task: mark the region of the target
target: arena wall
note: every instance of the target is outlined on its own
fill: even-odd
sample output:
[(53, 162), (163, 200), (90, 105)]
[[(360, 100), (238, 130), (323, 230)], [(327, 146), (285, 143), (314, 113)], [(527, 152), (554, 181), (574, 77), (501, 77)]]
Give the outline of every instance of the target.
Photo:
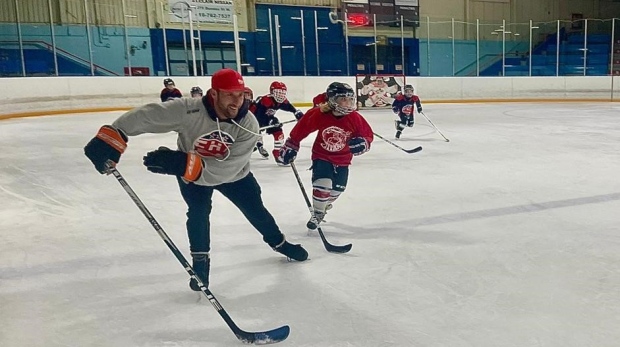
[[(159, 102), (159, 93), (163, 87), (161, 77), (29, 77), (0, 79), (0, 89), (5, 91), (0, 97), (0, 119), (68, 113), (97, 112), (128, 109), (150, 102)], [(473, 102), (516, 102), (539, 101), (618, 101), (620, 97), (620, 76), (594, 76), (587, 77), (409, 77), (406, 82), (412, 84), (424, 103)], [(328, 84), (336, 80), (355, 84), (355, 77), (279, 77), (288, 87), (290, 101), (297, 106), (309, 106), (312, 99), (316, 94), (323, 92)], [(205, 92), (210, 84), (210, 77), (174, 77), (177, 87), (187, 96), (192, 86), (200, 86)], [(246, 77), (246, 84), (253, 89), (255, 96), (266, 94), (273, 77)]]

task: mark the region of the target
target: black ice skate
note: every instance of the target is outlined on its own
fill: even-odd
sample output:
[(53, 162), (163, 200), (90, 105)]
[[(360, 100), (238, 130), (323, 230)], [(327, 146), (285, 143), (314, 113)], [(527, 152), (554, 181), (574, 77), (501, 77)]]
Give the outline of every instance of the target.
[(307, 225), (306, 225), (309, 230), (313, 230), (317, 229), (319, 225), (323, 220), (325, 216), (325, 212), (321, 212), (315, 211), (313, 215), (307, 223)]
[(278, 245), (273, 248), (275, 251), (284, 255), (288, 258), (298, 261), (304, 261), (308, 259), (308, 254), (306, 250), (299, 244), (292, 244), (288, 242), (283, 237), (283, 241)]
[(262, 147), (257, 147), (257, 149), (259, 153), (263, 158), (267, 159), (269, 156), (268, 152), (264, 148), (264, 147), (260, 146)]
[[(192, 253), (193, 263), (192, 267), (197, 276), (198, 276), (207, 289), (209, 285), (210, 259), (210, 258), (208, 253)], [(197, 281), (192, 278), (189, 283), (190, 288), (194, 291), (201, 291)]]
[(400, 138), (402, 131), (398, 130), (395, 135), (395, 138), (398, 139)]

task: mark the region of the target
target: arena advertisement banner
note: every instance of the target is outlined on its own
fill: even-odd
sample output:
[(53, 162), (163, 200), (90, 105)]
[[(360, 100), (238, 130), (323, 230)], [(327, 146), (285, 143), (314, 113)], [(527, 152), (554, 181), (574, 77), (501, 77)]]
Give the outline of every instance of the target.
[(233, 0), (168, 0), (170, 10), (169, 21), (181, 23), (189, 21), (189, 11), (191, 8), (192, 18), (193, 22), (206, 23), (232, 24), (233, 20), (234, 6)]

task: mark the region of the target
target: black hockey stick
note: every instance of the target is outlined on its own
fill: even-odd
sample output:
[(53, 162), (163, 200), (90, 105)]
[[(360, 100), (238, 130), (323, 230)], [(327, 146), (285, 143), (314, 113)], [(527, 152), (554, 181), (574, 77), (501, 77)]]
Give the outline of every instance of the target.
[[(330, 244), (326, 238), (321, 228), (317, 225), (317, 229), (322, 241), (325, 248), (328, 252), (337, 253), (346, 253), (350, 251), (352, 247), (352, 244), (349, 244), (341, 246)], [(312, 216), (313, 210), (308, 196), (306, 192), (298, 172), (294, 163), (295, 162), (291, 162), (290, 164), (303, 195), (307, 206)]]
[(114, 176), (125, 190), (175, 256), (187, 272), (198, 284), (202, 292), (224, 320), (238, 339), (243, 343), (259, 345), (281, 342), (287, 338), (290, 332), (290, 327), (287, 325), (271, 330), (262, 332), (247, 332), (240, 329), (234, 322), (223, 307), (208, 288), (206, 288), (189, 263), (142, 202), (117, 169), (110, 166), (108, 172), (114, 175)]
[(417, 147), (412, 149), (406, 150), (408, 149), (403, 148), (391, 141), (385, 138), (378, 134), (373, 132), (374, 135), (388, 143), (397, 148), (405, 152), (410, 154), (418, 152), (422, 150), (422, 147), (420, 146)]
[(443, 135), (443, 134), (434, 124), (423, 112), (420, 112), (426, 119), (435, 129), (445, 140), (446, 142), (450, 142), (450, 140)]

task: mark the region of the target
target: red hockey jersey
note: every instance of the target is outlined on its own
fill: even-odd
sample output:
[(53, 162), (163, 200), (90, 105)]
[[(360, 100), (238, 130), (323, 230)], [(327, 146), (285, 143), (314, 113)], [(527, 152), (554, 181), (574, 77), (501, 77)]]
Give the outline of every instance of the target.
[(327, 102), (327, 96), (326, 92), (319, 94), (313, 98), (313, 103), (314, 107), (318, 106), (319, 104)]
[(312, 147), (312, 160), (320, 159), (331, 163), (337, 166), (350, 166), (353, 156), (349, 149), (348, 143), (351, 138), (356, 137), (364, 137), (369, 145), (373, 140), (373, 133), (372, 129), (366, 120), (356, 110), (345, 116), (335, 117), (332, 112), (326, 113), (322, 113), (319, 108), (313, 108), (308, 111), (296, 124), (290, 133), (290, 138), (294, 143), (298, 144), (310, 134), (315, 131), (319, 131)]

